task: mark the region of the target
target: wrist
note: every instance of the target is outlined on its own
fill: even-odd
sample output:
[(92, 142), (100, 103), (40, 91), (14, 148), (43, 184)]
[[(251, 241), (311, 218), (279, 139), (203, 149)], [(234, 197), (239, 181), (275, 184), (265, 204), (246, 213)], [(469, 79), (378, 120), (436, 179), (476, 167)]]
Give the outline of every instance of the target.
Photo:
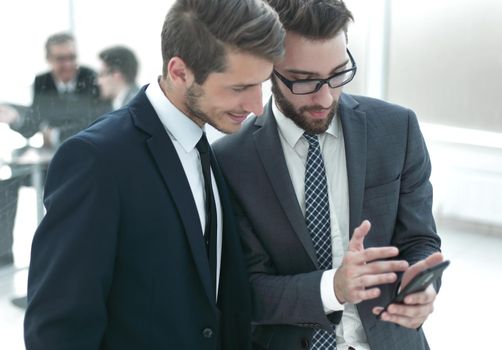
[(338, 275), (340, 270), (338, 269), (335, 274), (333, 280), (333, 291), (336, 298), (340, 304), (345, 304), (346, 300), (343, 297), (342, 289), (340, 285), (339, 287), (339, 280)]

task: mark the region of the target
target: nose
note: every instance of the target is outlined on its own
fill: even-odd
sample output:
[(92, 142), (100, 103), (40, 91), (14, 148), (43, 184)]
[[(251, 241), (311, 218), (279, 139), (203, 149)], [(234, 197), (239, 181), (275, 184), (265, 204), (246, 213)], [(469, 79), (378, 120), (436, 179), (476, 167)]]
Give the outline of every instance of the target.
[(246, 112), (250, 112), (258, 116), (262, 115), (264, 110), (262, 98), (262, 85), (261, 84), (254, 86), (249, 89), (249, 94), (246, 95), (246, 100), (243, 107)]
[(315, 103), (323, 107), (324, 108), (329, 108), (332, 104), (334, 100), (334, 89), (330, 88), (328, 84), (324, 84), (321, 88), (320, 90), (313, 94), (313, 99)]

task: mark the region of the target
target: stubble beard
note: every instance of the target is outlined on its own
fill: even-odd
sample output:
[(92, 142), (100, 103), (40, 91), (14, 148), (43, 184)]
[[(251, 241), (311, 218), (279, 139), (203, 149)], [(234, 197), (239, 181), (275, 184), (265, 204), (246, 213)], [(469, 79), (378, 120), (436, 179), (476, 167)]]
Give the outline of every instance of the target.
[(335, 116), (338, 108), (338, 100), (334, 100), (332, 105), (328, 108), (330, 111), (325, 119), (313, 120), (308, 118), (305, 114), (310, 111), (314, 111), (327, 110), (318, 105), (306, 106), (301, 107), (297, 110), (287, 98), (282, 93), (277, 85), (277, 82), (273, 77), (272, 82), (272, 91), (277, 105), (286, 117), (290, 119), (300, 128), (309, 134), (321, 134), (326, 132)]

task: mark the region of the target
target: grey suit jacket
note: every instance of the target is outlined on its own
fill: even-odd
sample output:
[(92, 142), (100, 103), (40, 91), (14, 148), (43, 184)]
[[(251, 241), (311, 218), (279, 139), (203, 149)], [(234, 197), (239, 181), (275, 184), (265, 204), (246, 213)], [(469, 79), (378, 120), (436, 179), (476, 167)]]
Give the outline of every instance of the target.
[[(269, 103), (263, 116), (250, 118), (239, 133), (227, 136), (214, 144), (215, 153), (230, 186), (237, 213), (240, 233), (246, 257), (252, 287), (254, 311), (254, 349), (282, 349), (286, 350), (308, 348), (314, 328), (329, 329), (331, 320), (324, 313), (320, 296), (320, 280), (323, 271), (319, 270), (314, 250), (288, 171), (278, 133), (276, 122)], [(342, 94), (338, 114), (341, 120), (345, 143), (349, 189), (350, 235), (364, 218), (372, 222), (372, 230), (365, 240), (365, 247), (394, 246), (400, 248), (400, 257), (412, 264), (441, 249), (431, 210), (432, 202), (432, 189), (429, 179), (431, 169), (428, 153), (414, 113), (407, 109), (378, 100)], [(377, 320), (371, 311), (372, 307), (385, 304), (395, 295), (397, 284), (381, 286), (380, 298), (358, 304), (358, 311), (371, 348), (376, 350), (429, 349), (422, 330), (412, 330)]]

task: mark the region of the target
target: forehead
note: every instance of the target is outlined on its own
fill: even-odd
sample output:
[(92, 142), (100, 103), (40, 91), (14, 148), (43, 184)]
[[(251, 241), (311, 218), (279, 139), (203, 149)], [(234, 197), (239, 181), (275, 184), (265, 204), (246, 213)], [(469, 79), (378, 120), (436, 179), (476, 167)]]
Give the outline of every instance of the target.
[(49, 46), (49, 52), (53, 54), (58, 53), (68, 53), (66, 52), (74, 53), (75, 51), (75, 47), (74, 42), (70, 41), (69, 41), (61, 43), (53, 44)]
[(285, 40), (285, 47), (286, 53), (283, 60), (276, 64), (277, 67), (286, 70), (291, 69), (328, 74), (335, 67), (347, 60), (346, 49), (346, 35), (342, 32), (333, 38), (324, 40), (311, 40), (292, 32), (287, 32)]
[(273, 67), (273, 63), (265, 59), (249, 53), (234, 51), (228, 51), (226, 58), (226, 69), (222, 72), (216, 72), (212, 73), (208, 76), (208, 80), (214, 80), (225, 81), (225, 85), (256, 85), (266, 80), (270, 77)]

